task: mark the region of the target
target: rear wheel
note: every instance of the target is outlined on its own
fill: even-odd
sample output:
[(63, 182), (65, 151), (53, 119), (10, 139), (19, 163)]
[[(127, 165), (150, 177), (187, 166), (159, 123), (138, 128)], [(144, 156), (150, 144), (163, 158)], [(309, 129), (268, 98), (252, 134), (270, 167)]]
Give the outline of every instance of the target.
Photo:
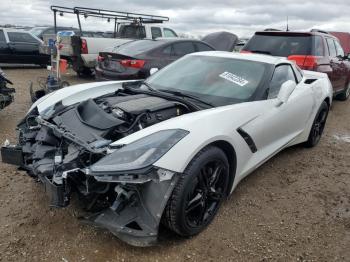
[(82, 78), (91, 77), (93, 74), (93, 70), (89, 68), (85, 67), (83, 68), (79, 71), (77, 71), (78, 76)]
[(195, 156), (179, 179), (168, 202), (164, 212), (163, 219), (164, 224), (173, 231), (182, 236), (191, 236), (200, 233), (214, 218), (219, 208), (227, 193), (229, 181), (229, 166), (227, 158), (223, 151), (216, 147), (211, 146), (202, 150)]
[(349, 98), (350, 94), (350, 80), (346, 85), (343, 91), (338, 95), (337, 94), (337, 99), (342, 101), (346, 101)]
[(317, 145), (323, 133), (327, 118), (328, 114), (329, 108), (328, 104), (324, 101), (323, 101), (317, 113), (310, 132), (307, 142), (305, 144), (306, 147), (313, 147)]
[(61, 81), (63, 82), (60, 82), (60, 88), (64, 88), (65, 87), (70, 86), (69, 82), (65, 81)]

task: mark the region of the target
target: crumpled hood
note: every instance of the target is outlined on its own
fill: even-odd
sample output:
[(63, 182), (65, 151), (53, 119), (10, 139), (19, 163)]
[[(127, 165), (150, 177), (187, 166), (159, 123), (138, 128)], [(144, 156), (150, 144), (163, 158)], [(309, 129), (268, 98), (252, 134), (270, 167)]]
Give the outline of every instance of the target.
[(94, 98), (110, 93), (114, 92), (122, 87), (122, 83), (129, 82), (138, 81), (136, 80), (131, 81), (116, 81), (96, 82), (71, 86), (66, 87), (55, 91), (46, 95), (35, 102), (31, 107), (28, 112), (28, 113), (32, 111), (36, 106), (40, 114), (58, 102), (62, 101), (63, 105), (67, 106), (78, 102), (86, 100), (90, 98)]

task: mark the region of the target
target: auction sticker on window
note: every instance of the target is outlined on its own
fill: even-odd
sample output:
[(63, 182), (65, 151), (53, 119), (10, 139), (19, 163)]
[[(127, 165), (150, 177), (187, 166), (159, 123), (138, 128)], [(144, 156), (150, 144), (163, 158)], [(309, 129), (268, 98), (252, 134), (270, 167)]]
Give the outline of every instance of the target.
[(232, 82), (238, 85), (243, 87), (244, 86), (250, 82), (245, 79), (229, 72), (225, 72), (219, 75), (220, 77)]

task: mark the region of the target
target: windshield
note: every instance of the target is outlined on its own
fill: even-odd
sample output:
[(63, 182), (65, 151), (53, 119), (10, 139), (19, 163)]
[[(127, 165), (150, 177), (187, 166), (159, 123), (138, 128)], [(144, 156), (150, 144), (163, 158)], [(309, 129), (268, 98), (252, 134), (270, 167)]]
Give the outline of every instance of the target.
[(286, 35), (272, 34), (255, 34), (252, 38), (246, 45), (243, 49), (249, 51), (268, 54), (275, 56), (287, 57), (291, 55), (307, 55), (311, 53), (312, 36), (287, 34)]
[(252, 100), (256, 92), (263, 81), (265, 73), (269, 66), (269, 64), (231, 58), (204, 56), (186, 56), (171, 64), (146, 80), (147, 84), (153, 88), (159, 90), (179, 91), (185, 94), (193, 95), (208, 103), (218, 106), (249, 101)]
[(38, 37), (40, 36), (40, 34), (47, 28), (31, 28), (33, 29), (29, 30), (29, 32)]

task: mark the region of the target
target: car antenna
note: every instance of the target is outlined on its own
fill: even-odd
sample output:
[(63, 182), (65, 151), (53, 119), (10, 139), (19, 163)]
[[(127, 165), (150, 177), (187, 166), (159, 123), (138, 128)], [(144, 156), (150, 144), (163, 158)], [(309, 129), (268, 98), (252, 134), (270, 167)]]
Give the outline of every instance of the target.
[(288, 33), (289, 29), (289, 21), (288, 20), (289, 20), (287, 15), (287, 27), (286, 30)]

